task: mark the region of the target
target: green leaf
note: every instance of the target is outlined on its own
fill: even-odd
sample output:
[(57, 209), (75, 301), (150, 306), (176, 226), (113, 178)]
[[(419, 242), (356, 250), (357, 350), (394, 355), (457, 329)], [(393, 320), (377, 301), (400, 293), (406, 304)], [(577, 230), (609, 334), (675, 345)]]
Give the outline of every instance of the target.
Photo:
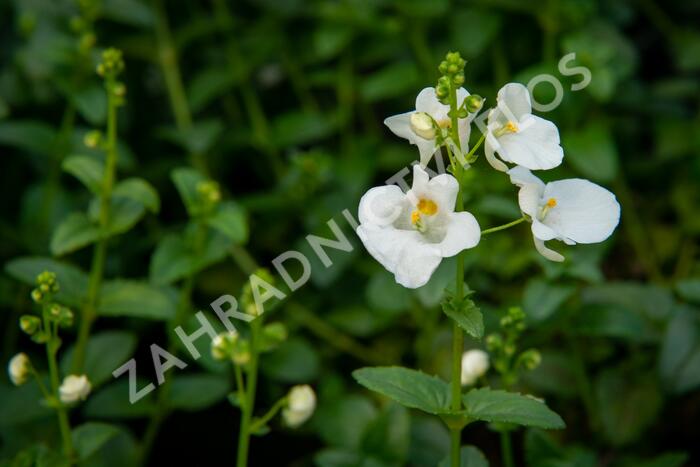
[(534, 279), (529, 282), (525, 288), (523, 300), (523, 307), (528, 319), (534, 322), (541, 322), (552, 316), (573, 294), (576, 288), (569, 286), (552, 284), (542, 279)]
[(475, 338), (479, 339), (483, 338), (484, 330), (483, 316), (480, 310), (471, 299), (467, 297), (473, 293), (466, 287), (466, 292), (464, 297), (460, 300), (456, 298), (450, 290), (447, 291), (447, 295), (442, 304), (442, 309), (444, 313), (458, 324), (466, 333)]
[(584, 303), (600, 303), (617, 304), (625, 307), (635, 312), (640, 312), (647, 317), (653, 320), (665, 320), (671, 313), (673, 305), (673, 296), (669, 290), (660, 286), (630, 282), (611, 282), (585, 288), (582, 293), (582, 299)]
[[(489, 467), (489, 463), (484, 454), (475, 446), (468, 445), (461, 447), (460, 463), (460, 467)], [(442, 460), (438, 467), (450, 467), (450, 459), (449, 456)]]
[(145, 282), (118, 279), (106, 282), (101, 286), (97, 307), (97, 311), (100, 316), (126, 316), (158, 320), (168, 320), (174, 318), (176, 305), (171, 301), (169, 296), (160, 289)]
[(307, 144), (324, 138), (330, 135), (335, 129), (337, 123), (337, 119), (332, 113), (301, 112), (296, 111), (281, 114), (273, 122), (273, 127), (271, 133), (274, 137), (274, 143), (277, 147), (282, 148)]
[[(7, 428), (19, 426), (51, 416), (53, 410), (43, 404), (39, 404), (43, 397), (38, 385), (31, 381), (29, 383), (18, 387), (5, 384), (0, 384), (0, 412), (2, 415), (0, 418), (0, 428), (5, 432)], [(48, 384), (47, 377), (43, 383)]]
[(15, 120), (0, 122), (0, 145), (7, 145), (17, 147), (24, 150), (37, 153), (43, 155), (48, 155), (52, 153), (56, 137), (56, 133), (54, 128), (42, 122), (28, 120), (24, 121)]
[(193, 217), (199, 214), (201, 202), (197, 189), (199, 183), (208, 180), (205, 176), (196, 170), (191, 168), (176, 168), (171, 173), (171, 178), (177, 189), (189, 215)]
[(219, 375), (205, 374), (186, 374), (180, 375), (174, 379), (171, 386), (169, 397), (169, 406), (178, 409), (188, 411), (197, 411), (202, 410), (226, 398), (230, 390), (230, 384), (227, 378)]
[(363, 434), (361, 450), (385, 462), (389, 465), (405, 465), (410, 445), (410, 417), (407, 409), (399, 404), (392, 403), (385, 406), (382, 411), (369, 425)]
[(377, 415), (377, 409), (366, 397), (355, 394), (343, 394), (342, 397), (330, 398), (327, 403), (319, 405), (318, 411), (314, 414), (314, 418), (324, 429), (319, 431), (319, 435), (325, 445), (355, 450), (359, 449), (365, 432)]
[[(83, 369), (83, 373), (87, 375), (94, 388), (112, 379), (112, 372), (132, 356), (136, 348), (137, 338), (133, 333), (122, 331), (105, 331), (91, 336), (87, 343), (85, 354), (85, 361)], [(75, 348), (72, 346), (62, 354), (61, 363), (61, 369), (64, 374), (70, 374)]]
[(229, 67), (218, 66), (218, 67), (205, 69), (199, 72), (190, 80), (187, 92), (193, 113), (203, 109), (215, 99), (226, 93), (230, 88), (234, 86), (239, 79), (240, 72), (233, 70)]
[(159, 285), (169, 284), (201, 270), (223, 259), (227, 256), (231, 243), (228, 238), (211, 229), (207, 234), (204, 252), (197, 255), (190, 247), (184, 235), (172, 234), (167, 236), (160, 241), (151, 259), (150, 268), (150, 277), (152, 282)]
[(494, 12), (477, 8), (464, 8), (456, 10), (456, 13), (450, 14), (451, 22), (451, 34), (453, 39), (452, 43), (454, 47), (462, 53), (465, 59), (472, 59), (478, 57), (481, 53), (497, 36), (501, 28), (501, 17)]
[(647, 372), (632, 372), (625, 369), (609, 368), (600, 373), (594, 383), (594, 393), (602, 424), (602, 434), (612, 445), (622, 445), (631, 443), (640, 438), (645, 431), (654, 424), (663, 402), (657, 383), (653, 375)]
[(677, 394), (689, 391), (700, 385), (700, 310), (687, 306), (680, 306), (674, 311), (674, 315), (667, 327), (661, 346), (659, 362), (659, 373), (665, 387), (670, 392)]
[(298, 383), (307, 382), (316, 378), (320, 370), (321, 364), (318, 353), (314, 347), (306, 340), (298, 337), (294, 337), (282, 343), (279, 347), (269, 354), (267, 354), (261, 363), (261, 369), (268, 378), (287, 383)]
[(353, 376), (360, 384), (371, 390), (386, 396), (407, 407), (414, 408), (433, 414), (442, 414), (450, 412), (449, 397), (449, 387), (447, 383), (434, 376), (430, 376), (419, 371), (401, 367), (368, 367), (353, 371)]
[(614, 180), (619, 170), (618, 154), (614, 141), (607, 125), (597, 121), (578, 130), (567, 132), (563, 137), (563, 145), (566, 149), (568, 161), (584, 176), (598, 182), (609, 182)]
[(160, 201), (158, 193), (152, 185), (143, 179), (139, 178), (130, 178), (120, 182), (114, 187), (113, 196), (116, 197), (126, 198), (137, 202), (153, 213), (158, 213), (160, 209)]
[(683, 299), (693, 303), (700, 304), (700, 278), (690, 278), (678, 282), (675, 287), (677, 292)]
[(95, 84), (79, 90), (71, 96), (79, 112), (91, 125), (98, 126), (105, 122), (107, 113), (107, 98), (105, 90), (102, 86)]
[(236, 244), (244, 244), (248, 238), (248, 225), (246, 213), (242, 207), (232, 201), (228, 201), (220, 204), (214, 214), (207, 219), (207, 224), (223, 234)]
[[(108, 236), (111, 237), (128, 231), (142, 218), (145, 213), (145, 206), (141, 203), (125, 197), (113, 197), (111, 200), (111, 206), (109, 219), (109, 223), (107, 227)], [(89, 215), (93, 222), (97, 224), (99, 219), (101, 206), (100, 198), (94, 197), (89, 207)]]
[(100, 194), (104, 172), (104, 164), (92, 157), (81, 155), (73, 155), (65, 159), (62, 164), (63, 170), (79, 179), (93, 194)]
[(375, 309), (393, 312), (401, 312), (406, 310), (410, 307), (411, 301), (411, 294), (407, 289), (397, 284), (392, 275), (383, 269), (373, 274), (368, 284), (365, 292), (367, 301), (370, 306)]
[(600, 304), (581, 307), (576, 319), (575, 332), (582, 335), (625, 339), (634, 342), (655, 342), (659, 338), (658, 333), (651, 325), (649, 321), (641, 314), (619, 305), (612, 304), (608, 305)]
[(107, 442), (119, 434), (122, 430), (116, 426), (104, 423), (94, 422), (88, 422), (73, 429), (72, 434), (73, 444), (78, 455), (79, 460), (85, 460), (89, 458), (94, 454)]
[(469, 418), (489, 422), (510, 423), (549, 429), (559, 429), (564, 428), (565, 424), (561, 417), (547, 407), (545, 403), (533, 397), (516, 393), (499, 390), (492, 390), (488, 388), (482, 388), (471, 390), (463, 396), (463, 401), (466, 408), (466, 413)]
[[(155, 409), (154, 398), (156, 391), (152, 391), (134, 404), (131, 404), (129, 400), (129, 382), (125, 374), (118, 380), (99, 390), (88, 398), (85, 405), (84, 412), (86, 417), (91, 418), (124, 419), (139, 418), (151, 415)], [(151, 382), (138, 378), (137, 387), (139, 391)]]
[(409, 90), (417, 87), (419, 75), (417, 68), (413, 62), (402, 62), (388, 65), (380, 70), (367, 77), (362, 84), (359, 92), (365, 101), (373, 102), (406, 94)]
[(76, 212), (66, 217), (58, 226), (55, 230), (51, 239), (51, 252), (55, 255), (60, 256), (80, 249), (96, 241), (99, 237), (99, 229), (88, 217), (85, 213), (80, 212)]
[(44, 271), (51, 271), (56, 273), (56, 277), (60, 287), (59, 292), (55, 295), (57, 302), (70, 306), (76, 306), (80, 305), (85, 297), (88, 286), (88, 275), (75, 266), (54, 259), (42, 257), (22, 257), (10, 261), (5, 265), (5, 269), (9, 275), (31, 286), (36, 285), (36, 279), (39, 274)]

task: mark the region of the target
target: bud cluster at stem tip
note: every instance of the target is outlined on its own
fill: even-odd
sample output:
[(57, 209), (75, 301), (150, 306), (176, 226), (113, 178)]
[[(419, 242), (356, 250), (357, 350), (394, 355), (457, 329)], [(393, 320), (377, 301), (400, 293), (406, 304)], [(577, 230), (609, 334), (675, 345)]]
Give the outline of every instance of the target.
[(435, 88), (437, 97), (444, 105), (449, 105), (450, 88), (458, 88), (463, 85), (465, 80), (464, 73), (464, 68), (466, 61), (462, 58), (458, 52), (448, 52), (444, 60), (440, 64), (438, 68), (442, 76), (439, 79)]
[(36, 280), (37, 286), (36, 288), (32, 290), (31, 295), (32, 299), (37, 303), (43, 303), (47, 296), (57, 293), (59, 290), (59, 285), (56, 279), (55, 273), (47, 271), (44, 271), (38, 275)]
[(113, 48), (108, 48), (102, 52), (102, 61), (98, 65), (96, 70), (99, 75), (106, 78), (114, 78), (120, 74), (124, 69), (124, 63), (122, 53), (120, 50)]

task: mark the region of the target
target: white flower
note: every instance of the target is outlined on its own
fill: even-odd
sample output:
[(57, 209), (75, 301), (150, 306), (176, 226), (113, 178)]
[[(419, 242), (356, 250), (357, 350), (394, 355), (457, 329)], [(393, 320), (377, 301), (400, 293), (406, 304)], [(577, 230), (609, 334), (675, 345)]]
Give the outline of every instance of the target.
[[(406, 139), (418, 147), (420, 154), (420, 163), (424, 168), (438, 149), (438, 145), (436, 141), (436, 130), (434, 123), (441, 128), (448, 128), (452, 125), (448, 114), (450, 107), (439, 102), (433, 87), (423, 88), (416, 98), (415, 110), (389, 117), (383, 122), (396, 135)], [(466, 118), (458, 120), (460, 144), (462, 151), (467, 152), (470, 132), (470, 124), (475, 114), (471, 113)], [(457, 91), (457, 102), (460, 106), (469, 93), (466, 89), (460, 87)]]
[(312, 388), (308, 385), (298, 385), (291, 388), (289, 392), (287, 406), (282, 413), (283, 418), (288, 426), (293, 427), (298, 427), (311, 417), (316, 407), (316, 396)]
[(495, 151), (503, 161), (516, 164), (532, 170), (545, 169), (551, 169), (561, 164), (563, 157), (563, 151), (560, 145), (559, 133), (557, 127), (551, 122), (531, 114), (531, 102), (529, 92), (526, 87), (518, 83), (508, 83), (498, 91), (497, 106), (489, 112), (484, 151), (488, 161), (496, 170), (507, 171), (508, 167), (493, 155)]
[(467, 212), (453, 212), (459, 187), (457, 180), (446, 173), (432, 178), (419, 166), (415, 164), (413, 174), (413, 187), (405, 194), (397, 185), (389, 185), (372, 188), (360, 199), (358, 235), (370, 254), (395, 276), (396, 282), (408, 288), (416, 288), (426, 284), (443, 258), (456, 255), (463, 250), (477, 245), (481, 234), (479, 226), (473, 215)]
[(65, 377), (59, 389), (60, 400), (64, 403), (69, 404), (86, 399), (91, 390), (91, 384), (86, 375), (70, 375)]
[(10, 379), (14, 385), (19, 386), (25, 383), (28, 379), (31, 367), (31, 363), (28, 357), (25, 353), (19, 353), (10, 360), (8, 367), (8, 372)]
[(485, 374), (488, 370), (490, 365), (489, 360), (489, 355), (481, 349), (473, 349), (463, 353), (461, 367), (461, 385), (471, 385), (475, 383), (477, 379)]
[(610, 236), (618, 224), (620, 216), (620, 206), (613, 193), (587, 180), (579, 179), (569, 179), (556, 181), (545, 184), (527, 169), (519, 166), (508, 171), (512, 182), (520, 187), (519, 194), (519, 204), (522, 212), (530, 216), (532, 223), (531, 227), (536, 248), (545, 257), (553, 261), (564, 261), (563, 256), (547, 248), (543, 243), (548, 240), (557, 239), (571, 245), (578, 243), (595, 243), (603, 241)]

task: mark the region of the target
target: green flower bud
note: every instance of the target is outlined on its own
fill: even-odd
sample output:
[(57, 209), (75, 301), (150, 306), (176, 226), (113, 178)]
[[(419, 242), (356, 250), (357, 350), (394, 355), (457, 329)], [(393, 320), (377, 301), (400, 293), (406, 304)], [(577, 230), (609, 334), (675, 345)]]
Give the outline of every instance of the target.
[(265, 338), (279, 342), (283, 342), (287, 338), (288, 334), (287, 328), (282, 322), (277, 322), (266, 325), (263, 330), (263, 334)]
[(454, 85), (459, 87), (463, 85), (465, 81), (465, 78), (463, 72), (458, 72), (460, 73), (455, 74), (452, 80)]
[(508, 343), (504, 345), (503, 350), (506, 355), (514, 355), (516, 351), (517, 350), (515, 345), (511, 343)]
[(43, 299), (43, 295), (41, 291), (38, 289), (33, 289), (31, 293), (31, 297), (34, 302), (37, 303), (41, 303)]
[(529, 370), (533, 370), (537, 368), (541, 363), (541, 354), (538, 350), (534, 349), (529, 349), (521, 354), (519, 358), (520, 363), (525, 369)]
[(41, 321), (39, 317), (31, 315), (22, 315), (19, 322), (21, 330), (30, 336), (36, 333), (40, 329), (41, 325)]
[(74, 315), (72, 311), (68, 308), (60, 305), (55, 304), (50, 307), (50, 314), (53, 319), (58, 323), (60, 327), (64, 328), (73, 326), (74, 320)]
[(97, 68), (97, 72), (100, 76), (113, 78), (123, 71), (124, 67), (124, 63), (122, 53), (120, 50), (113, 48), (109, 48), (102, 52), (102, 61)]
[(490, 352), (494, 352), (502, 347), (503, 343), (502, 337), (498, 334), (492, 334), (486, 337), (486, 344), (487, 348)]
[(483, 99), (480, 95), (472, 94), (465, 99), (465, 106), (466, 110), (470, 113), (474, 113), (478, 111), (482, 108), (483, 104)]
[(102, 140), (102, 133), (98, 130), (94, 130), (85, 134), (83, 141), (84, 145), (89, 148), (95, 148), (99, 146)]
[(124, 97), (126, 94), (126, 87), (123, 83), (119, 82), (115, 83), (115, 84), (113, 88), (113, 92), (115, 96), (120, 97)]
[(441, 75), (443, 75), (447, 74), (448, 66), (450, 65), (446, 62), (448, 61), (442, 61), (439, 66), (438, 68)]

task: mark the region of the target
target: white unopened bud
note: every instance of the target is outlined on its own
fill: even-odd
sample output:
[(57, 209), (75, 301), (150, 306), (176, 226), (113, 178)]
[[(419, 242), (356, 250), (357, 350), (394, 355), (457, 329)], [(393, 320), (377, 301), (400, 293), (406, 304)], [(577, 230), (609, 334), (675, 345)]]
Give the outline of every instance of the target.
[(61, 402), (68, 404), (76, 402), (79, 400), (85, 400), (89, 394), (92, 387), (86, 375), (70, 375), (63, 379), (63, 382), (59, 388), (59, 393)]
[(8, 374), (13, 384), (19, 386), (23, 384), (27, 381), (31, 368), (31, 363), (28, 357), (25, 353), (19, 353), (10, 360), (8, 367)]
[(488, 370), (490, 365), (489, 361), (489, 357), (487, 353), (478, 349), (474, 349), (463, 353), (462, 360), (461, 381), (462, 385), (471, 385), (475, 383), (477, 379), (485, 374)]
[(308, 385), (299, 385), (292, 387), (288, 395), (288, 406), (283, 410), (282, 415), (284, 420), (287, 425), (293, 428), (299, 426), (309, 419), (313, 413), (316, 407), (316, 396), (312, 388)]
[(433, 123), (433, 119), (426, 112), (416, 112), (410, 115), (410, 126), (415, 134), (425, 139), (430, 140), (435, 139), (436, 132)]

